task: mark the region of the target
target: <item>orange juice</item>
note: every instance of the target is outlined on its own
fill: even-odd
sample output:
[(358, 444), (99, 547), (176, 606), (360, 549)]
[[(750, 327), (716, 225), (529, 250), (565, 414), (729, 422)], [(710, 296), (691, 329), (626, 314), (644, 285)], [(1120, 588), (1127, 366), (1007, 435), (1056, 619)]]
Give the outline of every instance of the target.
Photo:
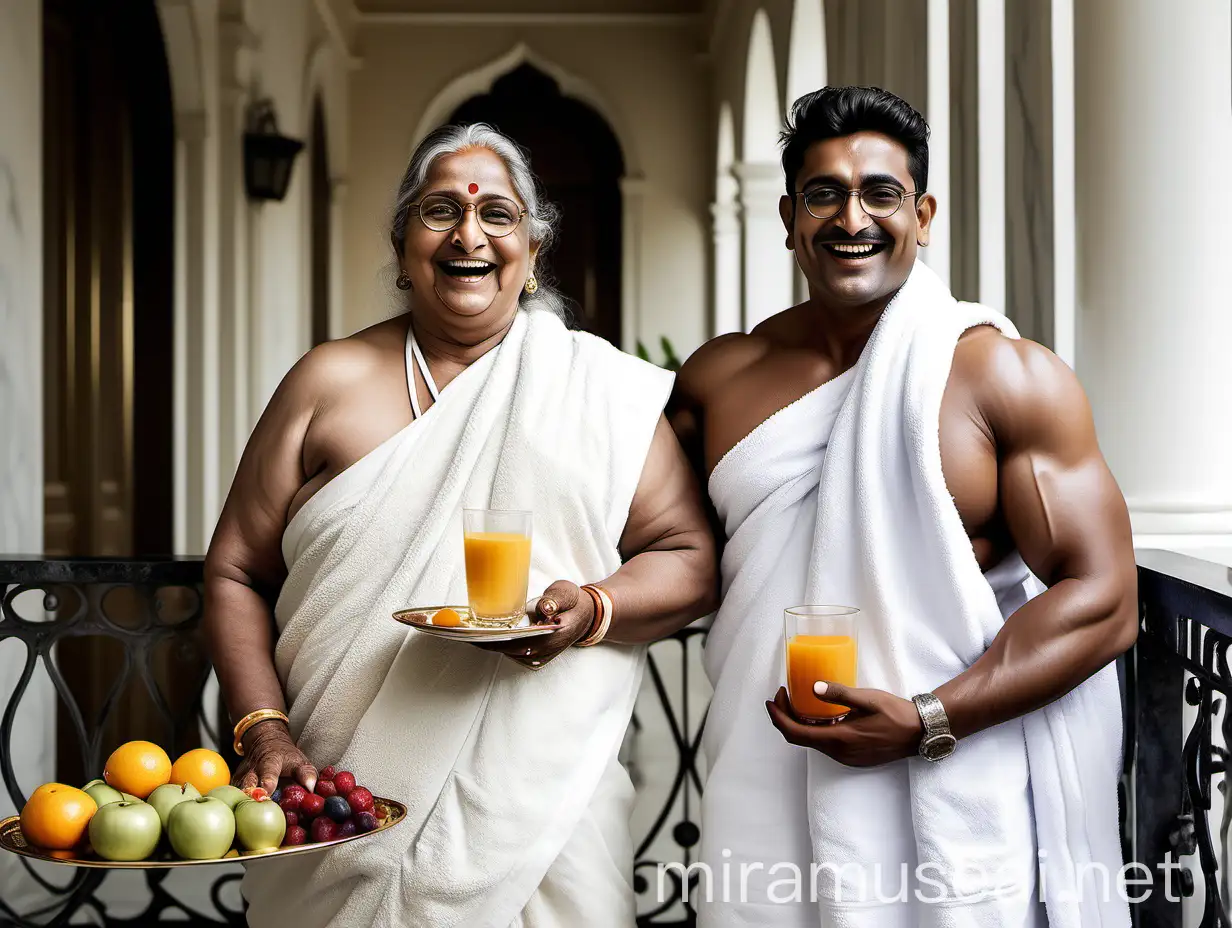
[(468, 596), (472, 616), (477, 619), (516, 620), (523, 616), (527, 598), (531, 549), (531, 540), (529, 535), (503, 532), (466, 532), (464, 536), (464, 551)]
[(813, 686), (816, 681), (832, 682), (852, 686), (856, 686), (857, 650), (856, 639), (848, 635), (795, 635), (787, 643), (787, 671), (789, 700), (797, 714), (806, 719), (836, 719), (846, 714), (850, 708), (819, 699), (814, 693)]

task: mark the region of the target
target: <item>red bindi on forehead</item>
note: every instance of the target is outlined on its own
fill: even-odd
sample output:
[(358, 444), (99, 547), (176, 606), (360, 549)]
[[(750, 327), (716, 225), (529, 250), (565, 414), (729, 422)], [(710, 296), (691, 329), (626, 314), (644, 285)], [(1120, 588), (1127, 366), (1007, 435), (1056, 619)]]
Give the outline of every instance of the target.
[(472, 195), (477, 194), (479, 190), (479, 185), (473, 182), (468, 185), (468, 192)]

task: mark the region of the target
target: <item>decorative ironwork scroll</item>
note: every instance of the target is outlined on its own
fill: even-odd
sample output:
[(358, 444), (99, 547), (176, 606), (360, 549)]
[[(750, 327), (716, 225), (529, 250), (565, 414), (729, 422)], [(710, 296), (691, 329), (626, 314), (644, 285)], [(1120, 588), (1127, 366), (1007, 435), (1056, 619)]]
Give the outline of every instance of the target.
[[(1232, 580), (1222, 567), (1163, 552), (1141, 552), (1139, 574), (1141, 621), (1139, 640), (1126, 664), (1126, 737), (1127, 859), (1142, 863), (1152, 872), (1152, 893), (1133, 907), (1134, 923), (1146, 928), (1182, 926), (1182, 900), (1202, 891), (1199, 928), (1229, 927), (1228, 841), (1232, 804), (1229, 800), (1229, 748), (1232, 744), (1232, 715), (1228, 704), (1232, 683), (1229, 649), (1232, 644)], [(1218, 823), (1211, 822), (1217, 796), (1222, 809)]]
[[(639, 902), (638, 928), (692, 928), (697, 917), (687, 895), (695, 886), (699, 875), (690, 869), (700, 837), (699, 817), (702, 777), (698, 761), (707, 704), (696, 705), (691, 686), (701, 672), (700, 657), (706, 629), (693, 625), (652, 646), (648, 657), (647, 676), (654, 693), (653, 711), (662, 714), (661, 722), (665, 722), (674, 754), (674, 768), (668, 782), (656, 784), (666, 788), (658, 811), (645, 834), (641, 836), (635, 851), (634, 889)], [(644, 707), (632, 720), (635, 731), (651, 721)], [(629, 762), (636, 777), (636, 755)]]

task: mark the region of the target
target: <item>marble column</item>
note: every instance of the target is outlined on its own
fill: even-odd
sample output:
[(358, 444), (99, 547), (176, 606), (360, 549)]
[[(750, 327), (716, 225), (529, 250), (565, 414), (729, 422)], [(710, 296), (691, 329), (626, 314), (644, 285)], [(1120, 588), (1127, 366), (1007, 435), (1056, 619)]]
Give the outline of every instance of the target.
[(925, 116), (930, 125), (928, 189), (938, 201), (939, 208), (932, 225), (930, 245), (923, 251), (922, 258), (947, 285), (950, 280), (952, 223), (950, 171), (951, 96), (950, 77), (950, 17), (949, 0), (927, 0), (927, 101)]
[(181, 112), (176, 114), (176, 175), (177, 179), (175, 365), (175, 440), (176, 552), (182, 554), (204, 554), (213, 530), (219, 507), (218, 456), (218, 354), (217, 251), (210, 247), (217, 203), (210, 203), (206, 190), (216, 190), (209, 149), (209, 118), (205, 112)]
[(647, 191), (647, 183), (644, 177), (627, 176), (619, 180), (622, 199), (622, 278), (621, 343), (619, 347), (628, 352), (635, 352), (638, 340), (644, 336), (641, 316), (642, 294), (642, 256), (644, 202)]
[(979, 234), (980, 302), (1003, 312), (1006, 308), (1006, 132), (1005, 70), (1006, 66), (1005, 0), (976, 0), (978, 145)]
[(795, 266), (791, 252), (785, 248), (786, 234), (779, 212), (778, 204), (785, 191), (780, 164), (772, 162), (742, 162), (732, 168), (739, 182), (739, 200), (743, 219), (744, 309), (743, 330), (750, 331), (763, 320), (793, 305)]
[(219, 369), (218, 392), (219, 438), (217, 452), (218, 499), (225, 499), (252, 426), (249, 408), (249, 345), (248, 214), (250, 208), (244, 191), (241, 137), (245, 127), (250, 50), (256, 47), (257, 40), (243, 19), (227, 18), (219, 23), (219, 111), (220, 143), (218, 154), (218, 273)]
[(1054, 347), (1054, 269), (1053, 123), (1051, 6), (1034, 0), (1007, 0), (1005, 7), (1005, 243), (1005, 310), (1024, 337)]
[[(41, 1), (18, 0), (0, 5), (0, 195), (0, 552), (40, 554), (43, 550), (42, 298), (42, 160)], [(17, 782), (26, 793), (54, 777), (54, 689), (40, 664), (18, 709), (11, 743), (20, 746), (13, 758)], [(0, 899), (21, 913), (46, 900), (46, 894), (26, 873), (17, 857), (3, 853), (0, 858)], [(0, 644), (0, 706), (8, 703), (26, 658), (25, 648), (14, 642)], [(0, 818), (16, 812), (6, 790), (0, 790)], [(32, 594), (27, 594), (18, 608), (29, 618), (35, 617), (28, 608)]]
[(712, 336), (742, 331), (741, 308), (741, 255), (739, 206), (734, 200), (717, 201), (711, 205), (713, 245), (713, 304)]
[(1091, 398), (1102, 447), (1128, 501), (1138, 542), (1186, 549), (1232, 544), (1232, 363), (1232, 291), (1227, 282), (1228, 247), (1223, 204), (1232, 131), (1232, 9), (1225, 0), (1192, 0), (1164, 5), (1155, 0), (1089, 0), (1075, 5), (1077, 186), (1078, 372)]

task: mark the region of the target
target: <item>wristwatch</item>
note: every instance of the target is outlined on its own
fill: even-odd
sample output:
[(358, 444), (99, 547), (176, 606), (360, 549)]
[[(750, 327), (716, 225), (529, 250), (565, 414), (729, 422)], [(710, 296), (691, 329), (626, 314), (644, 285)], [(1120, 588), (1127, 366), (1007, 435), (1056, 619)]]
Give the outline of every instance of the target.
[(929, 692), (911, 697), (923, 723), (924, 731), (919, 748), (919, 754), (930, 762), (936, 762), (949, 756), (955, 751), (956, 739), (952, 733), (947, 715), (939, 698)]

